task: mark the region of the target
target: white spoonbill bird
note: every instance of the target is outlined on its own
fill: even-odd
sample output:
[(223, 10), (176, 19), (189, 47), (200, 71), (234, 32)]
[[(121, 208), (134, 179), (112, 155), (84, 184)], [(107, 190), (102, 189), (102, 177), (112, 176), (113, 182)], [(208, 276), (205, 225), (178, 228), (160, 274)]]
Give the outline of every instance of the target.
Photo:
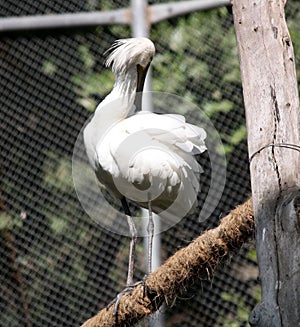
[[(141, 110), (143, 88), (146, 74), (155, 52), (154, 44), (149, 39), (141, 37), (117, 40), (109, 49), (110, 53), (106, 61), (106, 66), (111, 66), (116, 78), (113, 90), (97, 107), (93, 117), (84, 129), (84, 141), (88, 157), (98, 179), (114, 197), (120, 200), (127, 218), (132, 239), (131, 239), (127, 286), (133, 286), (134, 253), (137, 236), (137, 232), (127, 202), (128, 198), (140, 206), (149, 209), (149, 217), (148, 234), (149, 240), (148, 269), (151, 270), (152, 242), (154, 227), (152, 217), (152, 210), (157, 213), (165, 211), (173, 207), (169, 214), (177, 214), (180, 206), (191, 208), (196, 199), (195, 195), (199, 181), (196, 177), (200, 170), (196, 168), (194, 156), (207, 150), (204, 142), (206, 134), (202, 128), (186, 123), (184, 117), (176, 114), (157, 114), (149, 112), (135, 112)], [(172, 206), (176, 201), (178, 206)]]

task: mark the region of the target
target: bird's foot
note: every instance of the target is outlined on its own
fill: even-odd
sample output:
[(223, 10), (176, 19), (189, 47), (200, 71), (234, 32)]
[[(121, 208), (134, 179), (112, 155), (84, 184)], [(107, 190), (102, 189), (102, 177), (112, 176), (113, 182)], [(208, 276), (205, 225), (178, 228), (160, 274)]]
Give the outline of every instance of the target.
[(145, 274), (143, 278), (139, 283), (142, 284), (143, 290), (143, 298), (145, 298), (145, 296), (146, 296), (148, 292), (148, 288), (146, 284), (146, 281), (149, 275), (150, 274)]
[(131, 285), (126, 286), (121, 292), (117, 294), (116, 298), (115, 298), (108, 304), (106, 308), (107, 310), (113, 305), (114, 305), (113, 314), (113, 316), (117, 316), (118, 309), (119, 307), (120, 301), (123, 295), (127, 293), (131, 293), (136, 286), (140, 284), (144, 285), (143, 286), (143, 295), (144, 297), (146, 293), (145, 288), (146, 288), (145, 281), (145, 276), (142, 281), (139, 281)]
[(117, 294), (116, 298), (115, 298), (108, 304), (106, 308), (107, 310), (113, 305), (114, 305), (113, 312), (113, 316), (116, 316), (117, 314), (120, 302), (120, 300), (124, 294), (132, 292), (133, 288), (132, 286), (127, 286), (127, 287), (123, 289), (120, 293)]

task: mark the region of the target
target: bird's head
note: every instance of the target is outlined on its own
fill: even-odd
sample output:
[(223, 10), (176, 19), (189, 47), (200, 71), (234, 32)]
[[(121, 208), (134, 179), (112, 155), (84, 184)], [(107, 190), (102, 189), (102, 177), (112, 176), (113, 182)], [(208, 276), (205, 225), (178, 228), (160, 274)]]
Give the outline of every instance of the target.
[(113, 72), (117, 75), (121, 74), (125, 74), (129, 71), (136, 69), (137, 73), (137, 82), (136, 91), (140, 93), (143, 89), (145, 78), (149, 67), (155, 53), (155, 49), (154, 45), (152, 41), (143, 37), (134, 38), (122, 39), (115, 41), (112, 46), (108, 51), (112, 51), (111, 52), (106, 61), (106, 67), (112, 66)]

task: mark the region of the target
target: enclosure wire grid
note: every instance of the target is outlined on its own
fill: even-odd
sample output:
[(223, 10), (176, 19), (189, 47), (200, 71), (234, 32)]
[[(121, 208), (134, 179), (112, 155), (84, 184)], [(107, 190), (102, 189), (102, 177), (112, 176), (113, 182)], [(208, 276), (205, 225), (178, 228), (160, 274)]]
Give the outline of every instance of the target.
[[(0, 326), (76, 326), (89, 318), (110, 302), (123, 287), (126, 280), (129, 239), (102, 228), (91, 219), (82, 208), (75, 191), (72, 176), (72, 153), (78, 134), (95, 107), (110, 91), (114, 79), (104, 66), (103, 54), (115, 39), (131, 36), (129, 28), (122, 26), (100, 26), (92, 30), (47, 31), (42, 33), (22, 34), (2, 37), (0, 43), (0, 173), (1, 177), (0, 248)], [(162, 22), (152, 27), (150, 35), (158, 50), (153, 62), (153, 88), (157, 91), (167, 91), (189, 99), (207, 114), (219, 132), (226, 150), (227, 164), (227, 181), (220, 203), (209, 219), (199, 223), (197, 214), (190, 216), (162, 234), (162, 256), (164, 260), (204, 231), (218, 224), (220, 218), (251, 195), (242, 93), (231, 12), (229, 8), (220, 8), (204, 13), (196, 13)], [(259, 299), (258, 273), (254, 249), (251, 245), (242, 249), (206, 280), (195, 286), (171, 308), (164, 308), (166, 326), (201, 326), (210, 327), (247, 326), (248, 315)], [(129, 2), (115, 1), (25, 1), (9, 0), (0, 4), (1, 17), (115, 9), (129, 6)], [(289, 1), (287, 12), (291, 17), (292, 38), (300, 39), (296, 17), (300, 15), (300, 5), (295, 1)], [(135, 279), (139, 281), (144, 275), (143, 240), (139, 239)], [(199, 112), (185, 110), (186, 120), (197, 125)], [(116, 224), (127, 224), (121, 213), (116, 218)], [(209, 179), (200, 179), (204, 189), (209, 187)]]

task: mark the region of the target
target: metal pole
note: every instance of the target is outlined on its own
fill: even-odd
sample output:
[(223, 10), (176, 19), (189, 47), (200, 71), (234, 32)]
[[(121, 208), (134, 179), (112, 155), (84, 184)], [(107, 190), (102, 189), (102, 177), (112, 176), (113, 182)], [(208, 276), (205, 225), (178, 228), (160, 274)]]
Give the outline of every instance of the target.
[[(149, 37), (150, 23), (148, 14), (148, 5), (147, 0), (131, 0), (131, 11), (132, 17), (131, 21), (132, 35), (134, 37)], [(152, 271), (159, 267), (161, 264), (161, 238), (159, 233), (160, 229), (159, 220), (157, 215), (153, 214), (153, 218), (155, 223), (155, 231), (153, 239), (152, 266)], [(151, 69), (149, 69), (145, 83), (144, 89), (145, 93), (143, 97), (143, 110), (153, 111), (153, 105), (151, 92), (152, 88), (151, 86), (152, 78)], [(160, 312), (158, 312), (153, 315), (153, 317), (149, 317), (149, 327), (164, 327), (165, 325), (164, 315)], [(148, 252), (148, 242), (147, 238), (144, 238), (144, 246), (145, 252)], [(148, 214), (147, 210), (143, 210), (142, 215), (146, 218)], [(146, 232), (147, 226), (147, 220), (148, 219), (144, 219), (145, 223), (144, 228)], [(147, 261), (144, 262), (147, 268)]]
[[(130, 25), (130, 9), (125, 8), (108, 11), (73, 13), (60, 14), (38, 15), (33, 15), (17, 17), (4, 17), (0, 18), (0, 33), (9, 33), (13, 32), (18, 33), (26, 31), (35, 31), (57, 29), (95, 27), (102, 25), (123, 24)], [(156, 23), (169, 18), (178, 16), (192, 12), (211, 9), (230, 5), (230, 0), (191, 0), (187, 1), (171, 2), (153, 5), (147, 7), (147, 15), (137, 16), (132, 14), (133, 18), (136, 22), (136, 24), (131, 23), (133, 30), (133, 35), (145, 36), (148, 34), (140, 33), (144, 28), (148, 29), (148, 25)], [(136, 12), (142, 13), (143, 2), (133, 1), (131, 3), (133, 9), (135, 7)], [(143, 22), (140, 24), (142, 17), (146, 18), (146, 24)]]
[(189, 1), (185, 1), (171, 2), (154, 5), (149, 7), (150, 11), (151, 21), (151, 25), (161, 21), (174, 17), (179, 16), (193, 12), (204, 10), (207, 10), (224, 6), (232, 5), (230, 0), (191, 0)]
[(12, 32), (35, 31), (57, 29), (76, 28), (93, 27), (101, 25), (124, 24), (129, 24), (129, 9), (119, 9), (115, 10), (98, 12), (84, 12), (80, 13), (58, 14), (12, 17), (8, 17), (0, 18), (0, 32), (4, 32), (7, 33)]

